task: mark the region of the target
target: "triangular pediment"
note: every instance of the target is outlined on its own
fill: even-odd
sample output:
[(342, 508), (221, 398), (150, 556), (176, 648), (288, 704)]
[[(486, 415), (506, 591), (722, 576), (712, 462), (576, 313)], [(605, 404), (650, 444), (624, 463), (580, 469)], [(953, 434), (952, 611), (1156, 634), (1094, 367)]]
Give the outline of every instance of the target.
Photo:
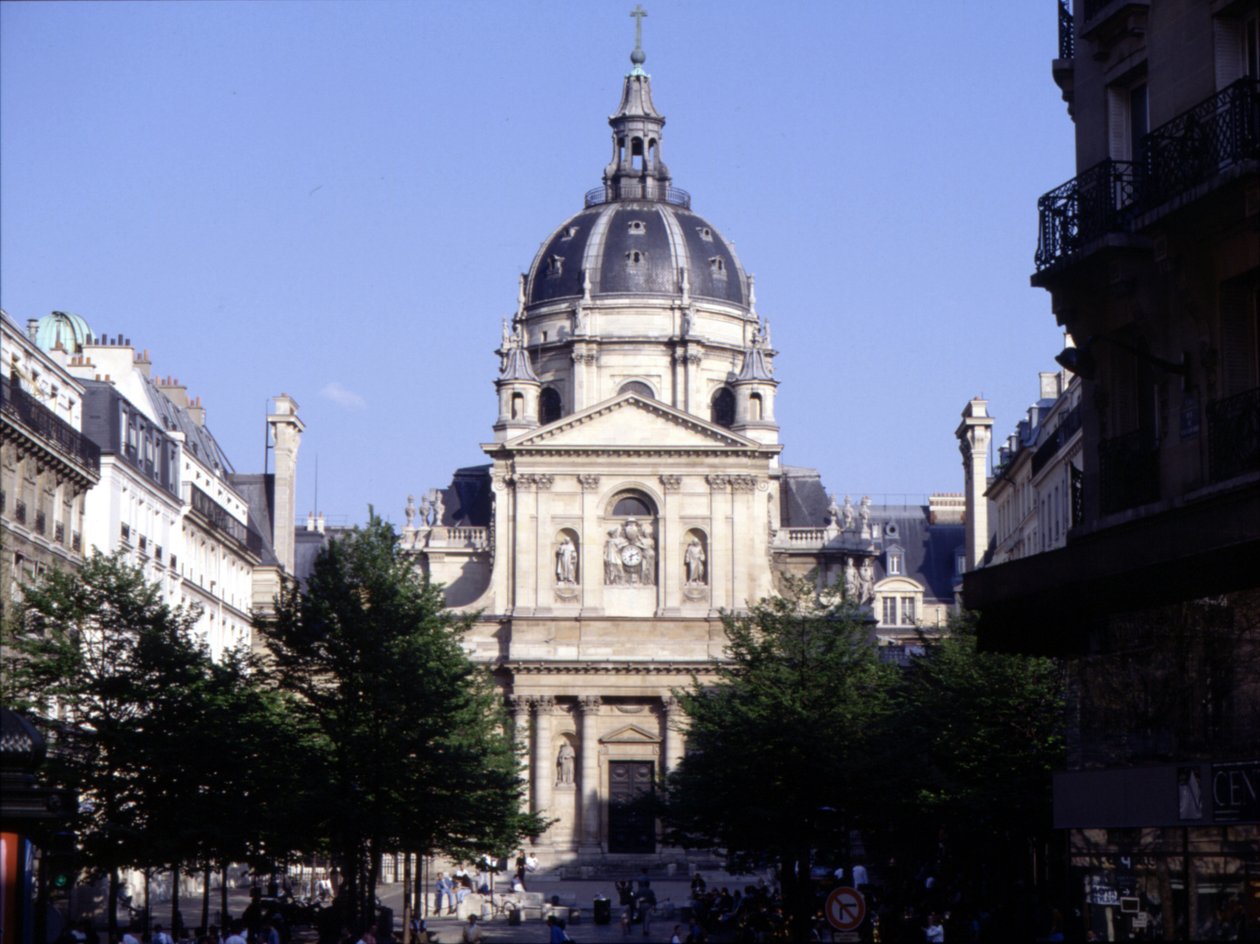
[(761, 444), (655, 400), (631, 393), (627, 393), (509, 440), (504, 445), (510, 448), (672, 449), (765, 449)]
[(637, 744), (658, 743), (662, 740), (659, 736), (636, 724), (629, 724), (601, 737), (600, 741), (604, 743)]

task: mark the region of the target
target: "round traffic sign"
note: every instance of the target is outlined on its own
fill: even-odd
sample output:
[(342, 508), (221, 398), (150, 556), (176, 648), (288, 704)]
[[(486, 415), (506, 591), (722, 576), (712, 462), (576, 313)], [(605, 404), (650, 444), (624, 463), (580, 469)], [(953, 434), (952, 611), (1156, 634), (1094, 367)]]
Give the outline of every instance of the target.
[(824, 911), (828, 921), (837, 931), (851, 931), (859, 927), (864, 919), (866, 912), (866, 905), (863, 895), (854, 888), (842, 886), (832, 890), (827, 898)]

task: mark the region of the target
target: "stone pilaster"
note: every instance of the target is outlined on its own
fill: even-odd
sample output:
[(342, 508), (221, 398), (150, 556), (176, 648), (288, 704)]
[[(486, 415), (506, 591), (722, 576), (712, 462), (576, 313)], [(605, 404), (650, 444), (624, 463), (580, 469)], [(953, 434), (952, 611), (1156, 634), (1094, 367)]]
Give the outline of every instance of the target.
[(678, 699), (672, 696), (665, 696), (662, 700), (662, 765), (666, 774), (672, 772), (684, 756), (684, 736), (680, 727), (685, 717)]
[(579, 804), (580, 828), (579, 832), (580, 852), (598, 854), (600, 850), (600, 819), (601, 805), (600, 798), (598, 740), (598, 723), (601, 701), (598, 696), (583, 696), (578, 703), (580, 714), (580, 799)]

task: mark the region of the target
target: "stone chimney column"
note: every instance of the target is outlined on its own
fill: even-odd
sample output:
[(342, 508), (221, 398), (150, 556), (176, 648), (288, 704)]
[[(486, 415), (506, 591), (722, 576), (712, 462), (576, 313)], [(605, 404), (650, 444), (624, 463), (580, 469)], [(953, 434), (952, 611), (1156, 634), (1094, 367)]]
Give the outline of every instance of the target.
[(287, 574), (293, 576), (295, 568), (296, 486), (297, 456), (304, 425), (297, 414), (298, 405), (294, 399), (283, 393), (275, 398), (275, 411), (266, 418), (272, 439), (275, 468), (272, 542), (277, 558)]
[(985, 495), (987, 488), (987, 462), (994, 420), (987, 414), (987, 401), (978, 397), (972, 399), (962, 412), (962, 421), (956, 431), (964, 466), (966, 522), (966, 568), (971, 571), (977, 567), (987, 548), (989, 535), (987, 519), (988, 501)]

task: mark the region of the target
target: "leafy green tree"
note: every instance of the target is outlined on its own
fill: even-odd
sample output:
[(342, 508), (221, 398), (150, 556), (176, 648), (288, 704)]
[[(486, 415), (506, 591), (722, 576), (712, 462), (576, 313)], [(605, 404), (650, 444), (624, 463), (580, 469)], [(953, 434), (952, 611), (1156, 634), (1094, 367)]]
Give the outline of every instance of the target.
[(887, 711), (893, 671), (879, 661), (871, 627), (859, 609), (828, 596), (821, 600), (807, 582), (790, 582), (782, 596), (763, 599), (743, 615), (723, 617), (728, 642), (726, 658), (714, 664), (715, 683), (694, 682), (690, 690), (678, 693), (687, 717), (687, 756), (668, 779), (664, 815), (671, 841), (690, 847), (712, 846), (724, 850), (731, 870), (739, 872), (764, 863), (778, 866), (796, 940), (806, 940), (814, 905), (808, 874), (816, 849), (841, 847), (849, 829), (862, 826), (871, 768), (867, 737)]
[[(119, 868), (168, 862), (174, 851), (168, 836), (158, 829), (157, 777), (182, 773), (187, 753), (187, 692), (196, 688), (210, 661), (192, 633), (196, 612), (167, 606), (158, 587), (146, 582), (141, 571), (118, 554), (91, 556), (78, 572), (50, 571), (25, 590), (14, 617), (6, 623), (4, 693), (6, 704), (34, 715), (50, 742), (45, 770), (51, 783), (80, 790), (80, 840), (85, 862), (92, 873), (109, 875), (111, 903), (117, 898)], [(111, 932), (116, 931), (114, 909), (108, 909)]]
[(280, 596), (275, 614), (257, 621), (270, 655), (269, 669), (280, 688), (296, 695), (305, 720), (319, 731), (319, 772), (307, 782), (308, 801), (342, 871), (348, 922), (370, 921), (382, 853), (437, 850), (457, 857), (509, 845), (542, 829), (535, 817), (520, 814), (522, 785), (504, 711), (487, 672), (473, 663), (460, 643), (470, 620), (446, 611), (440, 589), (418, 575), (412, 562), (400, 553), (394, 529), (373, 514), (366, 526), (330, 543), (320, 554), (304, 589), (290, 588)]
[(1001, 898), (1004, 881), (1035, 879), (1026, 867), (1031, 849), (1048, 839), (1051, 829), (1051, 771), (1064, 763), (1064, 676), (1060, 665), (1050, 658), (980, 651), (970, 618), (954, 619), (943, 639), (931, 643), (901, 673), (894, 695), (895, 710), (887, 716), (880, 743), (888, 747), (880, 762), (884, 772), (877, 795), (885, 805), (885, 825), (872, 836), (890, 852), (919, 858), (950, 881), (967, 883), (975, 892), (982, 872), (987, 873), (988, 895)]

